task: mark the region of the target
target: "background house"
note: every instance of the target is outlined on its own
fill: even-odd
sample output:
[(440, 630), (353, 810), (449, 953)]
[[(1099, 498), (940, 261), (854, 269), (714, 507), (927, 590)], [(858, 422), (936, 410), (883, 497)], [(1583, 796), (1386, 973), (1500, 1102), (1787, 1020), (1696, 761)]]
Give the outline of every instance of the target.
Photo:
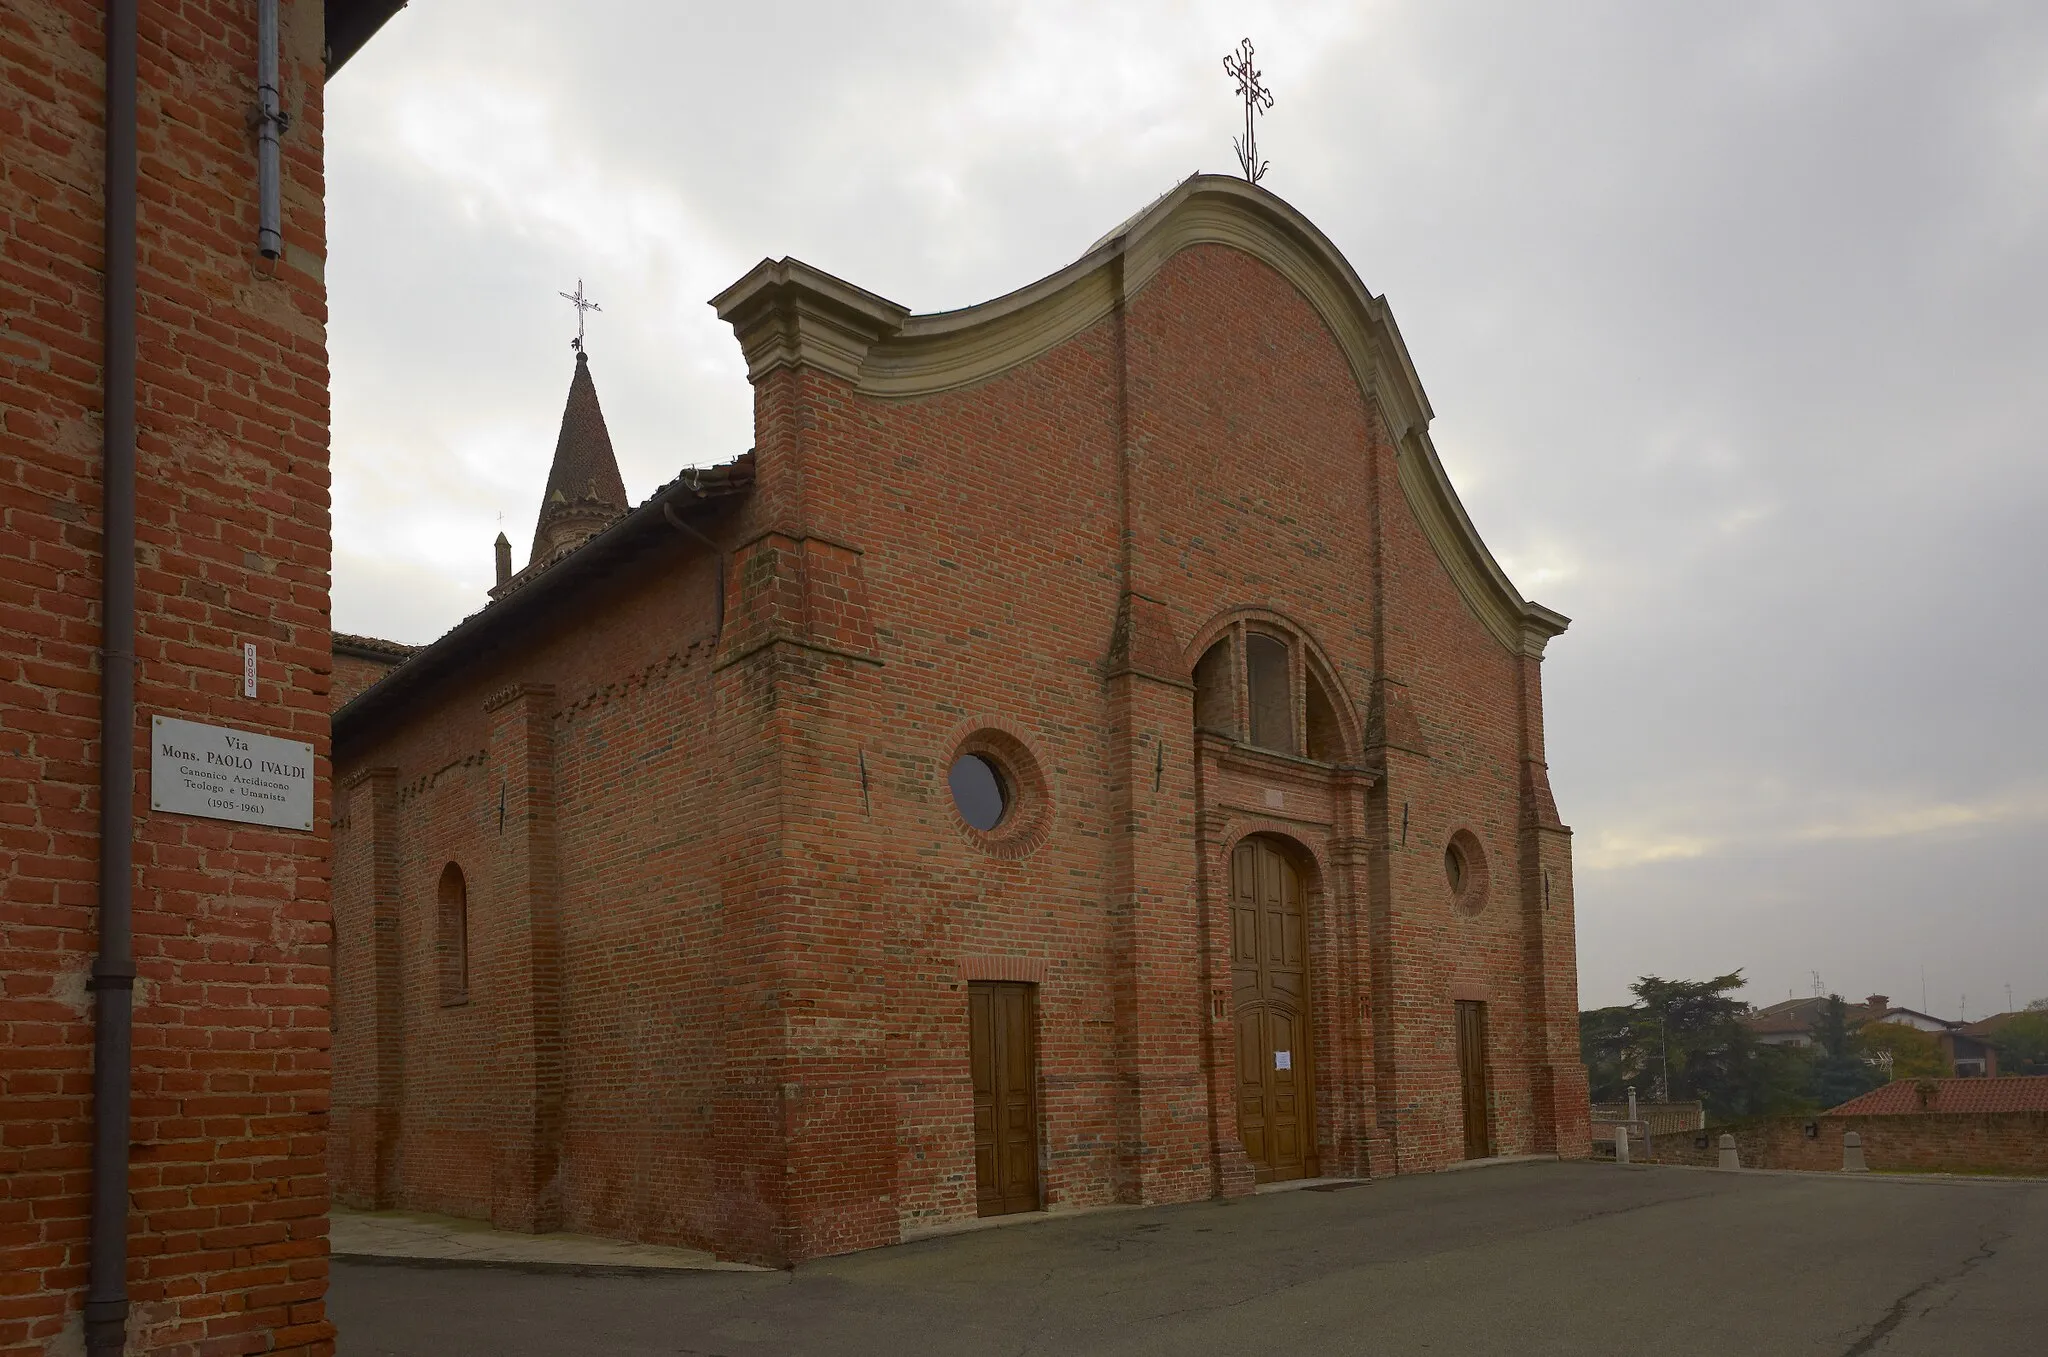
[[(1932, 1034), (1957, 1078), (1997, 1075), (1997, 1059), (1988, 1037), (1997, 1017), (1966, 1025), (1893, 1004), (1888, 995), (1871, 994), (1860, 1004), (1845, 1004), (1846, 1023), (1852, 1032), (1877, 1023), (1897, 1024)], [(1789, 999), (1760, 1009), (1744, 1021), (1760, 1043), (1805, 1048), (1815, 1044), (1815, 1031), (1828, 1008), (1828, 996)]]

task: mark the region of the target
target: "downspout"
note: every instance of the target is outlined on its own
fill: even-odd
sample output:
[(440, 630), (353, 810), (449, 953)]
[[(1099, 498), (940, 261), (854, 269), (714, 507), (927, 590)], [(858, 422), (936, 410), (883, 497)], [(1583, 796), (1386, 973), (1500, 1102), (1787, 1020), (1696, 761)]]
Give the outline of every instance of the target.
[(258, 0), (258, 100), (257, 115), (258, 149), (259, 252), (267, 259), (276, 259), (281, 252), (281, 183), (279, 135), (287, 124), (280, 103), (278, 0)]
[(103, 483), (103, 556), (98, 950), (91, 977), (95, 1011), (88, 1285), (83, 1314), (88, 1357), (119, 1357), (126, 1345), (126, 1288), (133, 984), (132, 914), (135, 684), (137, 185), (137, 0), (110, 0), (106, 17)]

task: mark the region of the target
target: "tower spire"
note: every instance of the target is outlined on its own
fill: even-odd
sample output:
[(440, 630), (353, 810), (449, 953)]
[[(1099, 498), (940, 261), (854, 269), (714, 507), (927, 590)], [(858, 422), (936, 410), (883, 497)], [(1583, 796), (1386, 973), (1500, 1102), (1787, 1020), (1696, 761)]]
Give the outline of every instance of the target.
[(542, 564), (567, 553), (595, 535), (628, 510), (626, 493), (591, 375), (587, 353), (579, 347), (528, 565)]

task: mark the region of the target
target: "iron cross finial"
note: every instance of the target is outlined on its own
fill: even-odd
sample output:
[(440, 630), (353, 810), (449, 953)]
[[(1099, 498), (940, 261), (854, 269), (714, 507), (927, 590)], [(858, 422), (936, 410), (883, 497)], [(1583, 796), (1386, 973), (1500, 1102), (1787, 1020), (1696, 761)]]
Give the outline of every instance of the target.
[(578, 316), (578, 334), (571, 347), (579, 353), (584, 352), (585, 314), (592, 311), (601, 311), (601, 306), (584, 295), (583, 281), (579, 278), (576, 293), (558, 292), (559, 296), (568, 301), (576, 308)]
[(1242, 39), (1237, 52), (1224, 56), (1223, 64), (1227, 74), (1234, 78), (1245, 107), (1245, 132), (1242, 140), (1234, 140), (1234, 148), (1248, 182), (1257, 183), (1266, 171), (1267, 163), (1257, 158), (1255, 139), (1255, 115), (1273, 106), (1273, 94), (1261, 82), (1261, 74), (1252, 64), (1254, 49), (1250, 39)]

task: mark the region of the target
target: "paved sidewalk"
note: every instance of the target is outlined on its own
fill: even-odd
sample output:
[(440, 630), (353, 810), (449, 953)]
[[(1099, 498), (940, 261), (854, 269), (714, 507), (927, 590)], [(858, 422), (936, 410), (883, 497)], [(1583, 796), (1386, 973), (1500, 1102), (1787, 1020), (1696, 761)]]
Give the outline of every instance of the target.
[(400, 1211), (362, 1212), (336, 1208), (330, 1212), (330, 1247), (333, 1258), (345, 1261), (442, 1266), (493, 1266), (525, 1271), (594, 1275), (617, 1275), (696, 1271), (758, 1272), (765, 1269), (716, 1259), (711, 1253), (691, 1249), (629, 1243), (570, 1233), (534, 1235), (496, 1229), (483, 1221)]

